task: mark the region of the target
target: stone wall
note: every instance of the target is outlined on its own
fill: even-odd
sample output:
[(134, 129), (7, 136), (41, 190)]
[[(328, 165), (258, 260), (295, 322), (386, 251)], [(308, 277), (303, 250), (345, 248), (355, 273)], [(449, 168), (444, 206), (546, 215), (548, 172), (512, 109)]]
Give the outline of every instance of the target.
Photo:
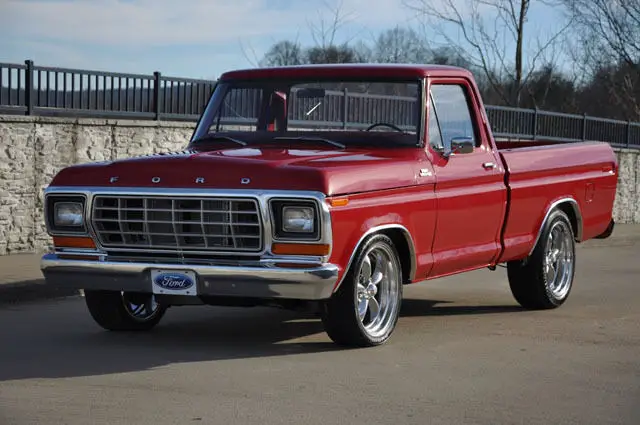
[(4, 116), (0, 115), (0, 255), (23, 252), (41, 252), (49, 245), (50, 239), (44, 228), (43, 209), (43, 190), (59, 170), (71, 164), (124, 158), (143, 154), (181, 150), (186, 146), (194, 128), (195, 123), (88, 119), (76, 119)]
[[(193, 131), (194, 123), (119, 120), (76, 119), (4, 116), (0, 115), (0, 255), (23, 252), (41, 252), (49, 245), (50, 239), (45, 230), (43, 216), (43, 190), (58, 171), (66, 166), (78, 163), (117, 159), (145, 154), (181, 150), (185, 147)], [(620, 166), (620, 176), (614, 214), (616, 221), (622, 223), (640, 223), (640, 150), (617, 150)]]
[(614, 219), (619, 223), (631, 223), (640, 224), (640, 150), (628, 149), (616, 149), (616, 152), (619, 164), (619, 175), (616, 198), (614, 206)]

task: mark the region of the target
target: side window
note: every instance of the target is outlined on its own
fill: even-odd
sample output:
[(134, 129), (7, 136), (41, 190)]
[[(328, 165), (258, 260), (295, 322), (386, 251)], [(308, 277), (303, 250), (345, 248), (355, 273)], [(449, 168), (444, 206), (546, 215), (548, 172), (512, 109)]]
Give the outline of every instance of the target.
[(444, 146), (443, 141), (438, 122), (437, 113), (436, 109), (434, 107), (432, 96), (429, 96), (428, 102), (429, 102), (428, 129), (429, 144), (436, 150), (443, 150)]
[(439, 123), (441, 136), (446, 147), (450, 147), (451, 139), (458, 137), (472, 137), (476, 142), (476, 147), (479, 141), (476, 138), (470, 110), (465, 93), (465, 89), (460, 85), (452, 84), (448, 85), (442, 84), (440, 85), (436, 84), (431, 87), (431, 95), (436, 106), (438, 123)]

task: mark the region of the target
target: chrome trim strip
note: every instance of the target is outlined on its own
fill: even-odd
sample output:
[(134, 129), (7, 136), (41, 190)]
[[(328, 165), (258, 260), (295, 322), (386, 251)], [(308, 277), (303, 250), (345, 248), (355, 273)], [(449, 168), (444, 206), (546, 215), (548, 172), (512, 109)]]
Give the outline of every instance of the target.
[(278, 267), (270, 262), (261, 262), (239, 266), (217, 265), (193, 265), (158, 263), (140, 263), (76, 260), (60, 259), (56, 254), (47, 254), (42, 257), (40, 268), (48, 283), (76, 289), (97, 289), (151, 292), (151, 283), (149, 271), (153, 269), (194, 271), (198, 277), (198, 291), (201, 295), (234, 296), (258, 298), (280, 298), (314, 300), (330, 299), (339, 271), (339, 267), (331, 263), (317, 264), (308, 263), (306, 268), (288, 267)]
[(419, 115), (420, 129), (418, 136), (417, 146), (421, 148), (425, 148), (428, 143), (426, 139), (427, 131), (426, 127), (428, 123), (426, 115), (427, 101), (427, 97), (430, 93), (427, 93), (427, 78), (420, 78), (419, 88), (420, 94), (420, 106), (421, 110)]
[[(115, 187), (91, 186), (48, 186), (44, 192), (45, 206), (47, 197), (51, 195), (83, 195), (87, 198), (85, 209), (85, 219), (89, 233), (74, 233), (73, 236), (91, 236), (100, 250), (106, 250), (100, 244), (90, 218), (93, 207), (93, 200), (95, 195), (118, 196), (127, 195), (189, 197), (235, 197), (256, 199), (259, 203), (261, 216), (264, 226), (264, 241), (262, 251), (255, 252), (219, 251), (189, 251), (190, 254), (228, 255), (247, 256), (271, 256), (272, 234), (272, 226), (269, 208), (269, 200), (273, 198), (279, 198), (295, 200), (300, 199), (315, 201), (320, 212), (321, 237), (317, 242), (321, 244), (329, 244), (330, 252), (322, 258), (325, 263), (331, 255), (332, 247), (332, 233), (330, 212), (323, 193), (315, 191), (242, 189), (184, 188), (171, 189), (167, 188)], [(115, 252), (141, 252), (135, 249), (118, 248), (109, 250)], [(175, 250), (143, 250), (152, 253), (175, 253)], [(295, 242), (304, 243), (302, 239)]]
[(560, 205), (565, 203), (569, 203), (572, 207), (576, 216), (577, 230), (575, 236), (576, 241), (581, 241), (583, 233), (583, 221), (579, 206), (576, 200), (572, 198), (563, 198), (552, 203), (548, 209), (542, 221), (536, 236), (535, 240), (531, 249), (528, 256), (531, 256), (541, 236), (544, 227), (552, 211)]
[[(380, 231), (390, 229), (397, 229), (401, 230), (409, 247), (410, 261), (410, 273), (408, 277), (408, 280), (414, 280), (417, 266), (416, 261), (415, 245), (411, 234), (405, 226), (397, 224), (388, 224), (374, 227), (370, 229), (362, 235), (351, 254), (349, 261), (340, 280), (336, 286), (334, 292), (337, 291), (345, 278), (355, 258), (355, 256), (365, 239), (371, 235)], [(406, 276), (404, 280), (407, 280)]]

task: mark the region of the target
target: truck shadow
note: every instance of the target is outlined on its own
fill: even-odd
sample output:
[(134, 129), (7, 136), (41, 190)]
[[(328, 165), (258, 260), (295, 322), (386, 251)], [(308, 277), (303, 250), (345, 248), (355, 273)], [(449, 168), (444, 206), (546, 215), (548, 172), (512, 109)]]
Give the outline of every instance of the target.
[[(217, 361), (285, 356), (308, 355), (348, 349), (333, 344), (324, 332), (322, 324), (316, 312), (295, 312), (264, 308), (237, 308), (191, 307), (170, 309), (164, 321), (150, 333), (117, 333), (104, 331), (91, 320), (80, 297), (44, 303), (38, 303), (0, 308), (0, 321), (11, 325), (0, 327), (0, 338), (3, 342), (0, 352), (0, 381), (40, 378), (78, 377), (142, 371), (178, 363), (212, 362), (205, 367), (225, 367)], [(406, 299), (402, 311), (402, 317), (433, 316), (511, 312), (520, 310), (512, 306), (472, 307), (437, 306), (448, 302), (422, 299)]]
[(475, 315), (503, 313), (512, 313), (524, 311), (519, 305), (504, 305), (468, 306), (460, 305), (450, 306), (451, 301), (443, 301), (419, 299), (404, 299), (402, 304), (401, 317), (417, 317), (440, 316)]

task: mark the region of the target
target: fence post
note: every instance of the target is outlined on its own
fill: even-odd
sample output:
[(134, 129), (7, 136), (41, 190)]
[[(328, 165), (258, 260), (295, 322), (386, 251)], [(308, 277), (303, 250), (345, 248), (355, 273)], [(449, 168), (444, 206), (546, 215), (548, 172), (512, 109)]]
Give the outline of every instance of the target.
[(160, 120), (160, 95), (161, 77), (161, 73), (155, 70), (154, 75), (154, 111), (155, 115), (154, 120)]
[(626, 147), (629, 148), (630, 148), (631, 136), (631, 122), (629, 119), (627, 122), (626, 142)]
[(533, 132), (533, 139), (535, 139), (537, 138), (538, 120), (538, 107), (536, 106), (534, 110)]
[(583, 115), (583, 122), (582, 137), (582, 141), (586, 141), (587, 125), (587, 115), (585, 112)]
[(25, 63), (26, 67), (25, 74), (25, 97), (26, 115), (33, 115), (33, 102), (34, 80), (34, 65), (32, 60), (26, 60)]
[(343, 129), (347, 130), (348, 114), (348, 89), (344, 87), (343, 92), (344, 95), (343, 100)]

